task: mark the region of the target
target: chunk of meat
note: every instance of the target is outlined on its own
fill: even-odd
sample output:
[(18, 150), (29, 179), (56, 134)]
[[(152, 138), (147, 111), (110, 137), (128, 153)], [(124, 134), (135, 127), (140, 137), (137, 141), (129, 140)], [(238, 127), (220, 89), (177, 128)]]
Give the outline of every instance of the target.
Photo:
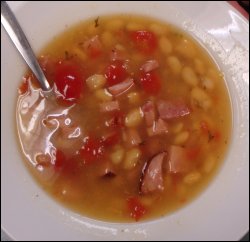
[(150, 127), (151, 126), (152, 126), (155, 120), (155, 110), (154, 105), (152, 101), (147, 101), (142, 107), (142, 111), (143, 111), (146, 123), (146, 125)]
[(190, 114), (190, 110), (187, 105), (179, 101), (171, 101), (159, 100), (157, 104), (157, 108), (161, 119), (171, 119), (181, 117)]
[(100, 111), (103, 112), (110, 112), (115, 111), (120, 109), (119, 103), (116, 99), (116, 101), (112, 101), (106, 102), (100, 104)]
[(112, 95), (117, 96), (122, 94), (127, 91), (133, 86), (134, 86), (134, 82), (132, 78), (127, 78), (126, 80), (122, 82), (112, 86), (108, 88), (108, 90)]
[(143, 175), (141, 186), (141, 192), (144, 194), (146, 194), (157, 191), (161, 191), (164, 190), (162, 172), (162, 168), (164, 159), (166, 155), (166, 152), (161, 152), (152, 158), (152, 159), (149, 163)]
[(170, 146), (168, 155), (168, 171), (171, 173), (185, 173), (189, 171), (192, 167), (193, 162), (189, 160), (187, 156), (187, 150), (188, 149), (177, 146), (171, 145), (173, 146)]
[(141, 66), (140, 70), (143, 70), (145, 72), (149, 72), (158, 68), (159, 66), (159, 64), (157, 60), (153, 59), (154, 60), (150, 60), (146, 62), (146, 63)]
[(153, 127), (148, 128), (147, 131), (148, 135), (151, 136), (163, 134), (166, 134), (168, 132), (168, 128), (167, 123), (163, 120), (159, 118), (152, 126)]
[(126, 132), (126, 139), (129, 144), (133, 146), (135, 146), (139, 145), (142, 141), (138, 131), (135, 129), (130, 128), (130, 130), (129, 128)]

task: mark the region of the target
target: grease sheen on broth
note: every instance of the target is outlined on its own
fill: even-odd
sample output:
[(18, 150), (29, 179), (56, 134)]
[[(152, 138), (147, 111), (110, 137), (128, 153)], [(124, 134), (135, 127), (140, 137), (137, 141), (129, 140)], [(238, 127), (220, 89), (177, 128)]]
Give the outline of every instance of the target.
[(45, 98), (37, 82), (31, 73), (27, 72), (20, 85), (16, 111), (18, 133), (26, 163), (39, 184), (53, 197), (63, 204), (84, 215), (102, 220), (115, 221), (136, 221), (156, 218), (167, 214), (185, 205), (204, 189), (215, 175), (225, 156), (230, 137), (231, 125), (230, 101), (223, 77), (215, 64), (202, 47), (187, 34), (172, 26), (151, 18), (124, 15), (120, 16), (100, 17), (75, 25), (55, 38), (40, 53), (39, 60), (53, 89), (49, 98)]

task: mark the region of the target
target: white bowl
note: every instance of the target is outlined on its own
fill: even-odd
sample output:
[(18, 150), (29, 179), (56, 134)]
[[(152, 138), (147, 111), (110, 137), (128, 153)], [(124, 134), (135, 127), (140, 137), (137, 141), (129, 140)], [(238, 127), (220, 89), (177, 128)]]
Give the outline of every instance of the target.
[(166, 217), (149, 222), (126, 224), (111, 223), (96, 221), (79, 215), (63, 207), (47, 196), (33, 180), (25, 167), (20, 155), (15, 128), (15, 108), (18, 84), (26, 68), (24, 63), (1, 27), (1, 124), (2, 151), (1, 156), (1, 214), (2, 228), (12, 239), (19, 240), (236, 240), (240, 239), (249, 228), (249, 103), (249, 22), (226, 2), (41, 2), (11, 2), (10, 4), (36, 52), (56, 34), (64, 30), (66, 25), (70, 25), (86, 18), (112, 13), (136, 13), (156, 17), (167, 21), (187, 30), (205, 46), (215, 59), (224, 73), (232, 101), (233, 115), (233, 130), (231, 146), (224, 164), (219, 173), (207, 189), (192, 203), (180, 210)]

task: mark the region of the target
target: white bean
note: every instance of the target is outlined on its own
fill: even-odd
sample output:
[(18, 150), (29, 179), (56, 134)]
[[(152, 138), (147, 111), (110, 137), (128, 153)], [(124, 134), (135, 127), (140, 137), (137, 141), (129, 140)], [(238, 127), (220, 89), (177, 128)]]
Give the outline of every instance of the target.
[(202, 87), (203, 85), (206, 89), (211, 90), (214, 88), (214, 83), (212, 79), (208, 77), (204, 77), (204, 79), (203, 77), (201, 81), (202, 85)]
[(128, 127), (135, 127), (137, 126), (142, 122), (143, 118), (143, 112), (139, 109), (141, 108), (136, 108), (132, 110), (127, 114), (127, 115), (125, 119), (125, 125)]
[(214, 156), (210, 155), (204, 162), (203, 167), (202, 165), (202, 170), (203, 172), (208, 174), (209, 173), (212, 171), (215, 166), (216, 162), (216, 160)]
[(194, 57), (196, 53), (195, 47), (194, 46), (192, 42), (186, 39), (183, 39), (179, 44), (176, 49), (176, 51), (184, 57), (187, 58), (194, 58)]
[(184, 81), (188, 84), (192, 86), (197, 86), (198, 84), (198, 80), (197, 76), (193, 70), (192, 68), (188, 67), (184, 67), (182, 70), (182, 77)]
[(90, 90), (96, 90), (103, 87), (105, 85), (106, 81), (106, 79), (104, 75), (96, 74), (95, 74), (91, 76), (86, 79), (86, 83)]
[(113, 98), (111, 94), (105, 89), (98, 89), (100, 90), (96, 90), (95, 93), (95, 97), (101, 101), (111, 101)]
[(140, 157), (141, 157), (141, 153), (140, 149), (136, 148), (135, 148), (128, 150), (125, 156), (123, 167), (126, 169), (131, 169), (136, 166), (139, 161)]
[(193, 100), (197, 105), (205, 110), (206, 110), (211, 107), (212, 102), (211, 99), (206, 92), (202, 89), (198, 87), (194, 87), (196, 88), (193, 88), (191, 92), (191, 96)]
[(189, 136), (189, 132), (187, 131), (184, 131), (180, 132), (180, 133), (176, 135), (173, 141), (175, 145), (179, 145), (183, 144), (188, 140)]
[(141, 100), (140, 101), (140, 96), (138, 92), (131, 92), (127, 94), (128, 100), (130, 104), (139, 104)]
[(171, 70), (174, 74), (179, 74), (181, 71), (182, 66), (180, 60), (176, 57), (174, 56), (170, 56), (167, 58), (167, 62)]
[(194, 172), (191, 172), (188, 174), (183, 178), (183, 182), (188, 185), (193, 185), (193, 184), (198, 182), (201, 178), (201, 176), (200, 172), (196, 171), (192, 171)]
[(125, 153), (124, 149), (120, 146), (116, 146), (113, 152), (111, 153), (110, 158), (114, 165), (115, 164), (120, 164), (123, 159)]
[(176, 134), (177, 133), (178, 133), (182, 130), (184, 125), (183, 124), (182, 122), (179, 122), (177, 123), (171, 128), (172, 132)]
[(172, 52), (172, 45), (170, 41), (171, 40), (169, 40), (165, 37), (161, 37), (159, 41), (159, 45), (160, 49), (164, 54), (168, 54)]
[(199, 59), (196, 58), (194, 61), (194, 68), (197, 73), (201, 75), (204, 75), (205, 73), (205, 68), (203, 62)]

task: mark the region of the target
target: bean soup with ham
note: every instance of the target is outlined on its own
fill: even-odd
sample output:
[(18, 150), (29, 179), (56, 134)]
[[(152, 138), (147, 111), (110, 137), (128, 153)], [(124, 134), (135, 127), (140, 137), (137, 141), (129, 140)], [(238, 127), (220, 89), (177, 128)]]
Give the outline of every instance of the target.
[(163, 216), (185, 205), (204, 189), (215, 175), (223, 160), (230, 140), (231, 120), (230, 101), (223, 76), (216, 65), (203, 48), (191, 37), (175, 27), (151, 18), (126, 15), (98, 17), (69, 28), (62, 34), (56, 37), (41, 52), (38, 59), (52, 88), (50, 92), (43, 92), (30, 70), (24, 76), (19, 89), (16, 113), (18, 134), (23, 155), (31, 172), (42, 187), (58, 201), (83, 215), (101, 220), (122, 222), (147, 220)]

